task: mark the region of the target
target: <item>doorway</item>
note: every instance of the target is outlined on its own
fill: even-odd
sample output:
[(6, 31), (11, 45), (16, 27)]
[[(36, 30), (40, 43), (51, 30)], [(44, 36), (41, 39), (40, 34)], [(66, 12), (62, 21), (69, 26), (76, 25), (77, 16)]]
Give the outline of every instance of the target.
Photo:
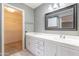
[(7, 55), (11, 55), (12, 54), (20, 51), (23, 50), (23, 38), (24, 40), (23, 36), (24, 38), (23, 33), (23, 12), (20, 10), (16, 8), (12, 7), (9, 5), (5, 4), (4, 7), (4, 54)]

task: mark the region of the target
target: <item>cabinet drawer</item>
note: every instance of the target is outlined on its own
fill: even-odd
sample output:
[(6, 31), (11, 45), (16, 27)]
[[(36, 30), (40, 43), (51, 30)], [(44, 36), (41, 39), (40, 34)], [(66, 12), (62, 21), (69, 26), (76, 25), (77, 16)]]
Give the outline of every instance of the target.
[(44, 52), (39, 50), (37, 50), (36, 53), (36, 55), (41, 56), (45, 55), (44, 54)]
[(65, 47), (61, 46), (58, 46), (58, 49), (57, 56), (79, 56), (79, 51), (69, 48), (64, 46)]
[(42, 50), (46, 47), (38, 45), (38, 49), (41, 50)]
[(44, 44), (45, 40), (41, 39), (40, 40), (39, 38), (38, 45), (43, 46), (44, 46)]
[(39, 41), (38, 44), (40, 46), (44, 46), (44, 42), (42, 41), (43, 42)]
[(38, 44), (38, 40), (36, 38), (32, 38), (31, 43), (36, 44)]

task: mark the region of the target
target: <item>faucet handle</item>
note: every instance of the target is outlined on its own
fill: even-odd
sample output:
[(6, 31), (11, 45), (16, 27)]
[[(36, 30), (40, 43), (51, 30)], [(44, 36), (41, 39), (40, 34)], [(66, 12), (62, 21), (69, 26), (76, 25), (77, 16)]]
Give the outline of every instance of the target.
[(62, 38), (62, 35), (60, 35), (60, 38)]
[(65, 39), (66, 38), (65, 35), (60, 35), (60, 39), (61, 38)]
[(66, 38), (64, 34), (63, 37), (64, 40)]

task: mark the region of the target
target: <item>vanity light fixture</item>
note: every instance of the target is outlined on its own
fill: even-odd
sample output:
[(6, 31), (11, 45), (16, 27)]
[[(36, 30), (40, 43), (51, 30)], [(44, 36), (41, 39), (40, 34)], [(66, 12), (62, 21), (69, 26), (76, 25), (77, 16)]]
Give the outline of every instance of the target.
[(53, 5), (49, 5), (48, 10), (50, 11), (54, 11), (52, 10), (56, 9), (60, 7), (60, 4), (58, 3), (54, 3)]
[(53, 9), (56, 9), (60, 7), (60, 4), (58, 3), (54, 3), (53, 5)]
[(53, 11), (53, 9), (52, 5), (49, 5), (48, 10)]

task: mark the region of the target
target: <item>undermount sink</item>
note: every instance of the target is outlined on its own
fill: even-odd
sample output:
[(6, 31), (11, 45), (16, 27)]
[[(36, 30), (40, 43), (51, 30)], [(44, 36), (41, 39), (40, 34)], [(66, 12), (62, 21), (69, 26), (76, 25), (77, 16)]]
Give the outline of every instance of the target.
[(28, 33), (25, 35), (31, 35), (32, 36), (41, 38), (49, 40), (56, 41), (62, 43), (68, 44), (72, 45), (79, 46), (79, 36), (73, 36), (67, 35), (63, 35), (51, 34), (39, 33)]

